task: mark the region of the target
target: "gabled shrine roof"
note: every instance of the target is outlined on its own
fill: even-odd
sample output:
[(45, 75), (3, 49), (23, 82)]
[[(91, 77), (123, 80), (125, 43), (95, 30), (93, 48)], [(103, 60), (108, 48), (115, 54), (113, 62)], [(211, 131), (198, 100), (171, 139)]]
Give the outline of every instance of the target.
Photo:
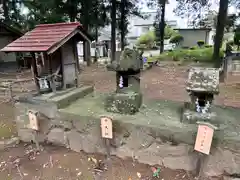
[(69, 23), (63, 23), (49, 24), (45, 24), (37, 25), (36, 28), (31, 31), (28, 32), (24, 35), (18, 39), (9, 44), (0, 51), (7, 52), (46, 52), (49, 54), (53, 53), (57, 48), (55, 47), (63, 45), (66, 42), (72, 37), (77, 34), (79, 34), (86, 40), (90, 41), (92, 40), (90, 36), (86, 33), (82, 26), (79, 22), (73, 22)]

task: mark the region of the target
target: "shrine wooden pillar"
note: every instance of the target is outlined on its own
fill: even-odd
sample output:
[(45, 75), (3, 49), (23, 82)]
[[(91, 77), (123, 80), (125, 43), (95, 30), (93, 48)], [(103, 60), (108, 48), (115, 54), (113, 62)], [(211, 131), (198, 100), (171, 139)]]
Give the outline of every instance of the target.
[(52, 55), (51, 54), (46, 57), (49, 59), (47, 59), (49, 63), (49, 69), (50, 81), (50, 85), (53, 93), (56, 93), (56, 85), (55, 85), (53, 73), (52, 68)]
[(32, 72), (33, 76), (36, 87), (37, 92), (39, 93), (40, 91), (40, 89), (37, 77), (38, 75), (37, 66), (35, 54), (33, 51), (32, 54), (31, 52), (32, 58), (31, 62)]
[(79, 63), (77, 49), (77, 42), (73, 37), (72, 45), (75, 63), (75, 67), (76, 81), (76, 87), (80, 86), (79, 85), (79, 75), (78, 77), (79, 73)]

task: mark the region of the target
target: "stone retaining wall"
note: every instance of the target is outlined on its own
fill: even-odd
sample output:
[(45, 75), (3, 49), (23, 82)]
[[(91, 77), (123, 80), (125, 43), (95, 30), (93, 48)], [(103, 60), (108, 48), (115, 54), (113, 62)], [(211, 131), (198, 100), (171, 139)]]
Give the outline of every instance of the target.
[[(29, 109), (38, 111), (44, 114), (40, 119), (40, 132), (37, 133), (37, 140), (40, 142), (48, 142), (69, 148), (72, 150), (77, 152), (82, 151), (89, 153), (102, 153), (106, 154), (106, 147), (100, 133), (100, 119), (88, 116), (88, 117), (79, 116), (61, 112), (58, 110), (56, 105), (52, 103), (37, 102), (37, 103), (20, 103), (16, 103), (16, 121), (18, 129), (18, 134), (21, 140), (25, 142), (32, 142), (32, 130), (28, 129), (29, 122), (27, 113)], [(174, 131), (172, 136), (160, 131), (158, 128), (154, 128), (126, 123), (119, 121), (113, 121), (113, 133), (114, 137), (111, 141), (111, 155), (115, 155), (121, 158), (130, 157), (139, 162), (152, 165), (157, 164), (165, 166), (172, 169), (182, 169), (192, 171), (196, 170), (197, 158), (197, 154), (193, 149), (193, 144), (184, 144), (178, 141), (174, 136)], [(240, 174), (240, 150), (236, 149), (228, 149), (224, 147), (216, 147), (218, 148), (213, 148), (205, 165), (205, 174), (209, 176), (216, 176), (224, 173), (235, 174), (235, 173)], [(192, 141), (196, 138), (187, 132), (186, 133)]]

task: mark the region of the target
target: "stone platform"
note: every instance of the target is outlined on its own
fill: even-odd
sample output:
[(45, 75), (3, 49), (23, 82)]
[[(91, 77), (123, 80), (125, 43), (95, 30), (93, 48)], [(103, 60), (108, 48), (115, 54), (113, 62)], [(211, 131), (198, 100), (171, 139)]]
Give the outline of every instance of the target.
[[(20, 102), (16, 104), (16, 119), (19, 135), (22, 141), (31, 142), (32, 131), (26, 128), (29, 123), (26, 111), (34, 108), (42, 113), (47, 117), (41, 119), (40, 124), (40, 131), (37, 138), (40, 142), (49, 142), (66, 147), (78, 152), (83, 150), (88, 153), (106, 153), (106, 148), (101, 137), (100, 126), (100, 116), (110, 116), (113, 120), (113, 134), (114, 138), (111, 141), (111, 155), (115, 155), (122, 158), (130, 157), (140, 162), (153, 165), (158, 164), (174, 169), (196, 170), (197, 153), (193, 150), (197, 129), (197, 124), (188, 124), (180, 122), (180, 117), (182, 104), (174, 102), (161, 100), (143, 101), (144, 102), (139, 112), (134, 115), (124, 115), (105, 111), (104, 106), (106, 95), (100, 94), (90, 94), (82, 98), (78, 99), (67, 106), (58, 106), (53, 102), (48, 102), (40, 100), (26, 101)], [(231, 174), (240, 173), (240, 123), (238, 119), (240, 115), (240, 110), (228, 107), (212, 107), (217, 115), (216, 119), (220, 124), (219, 129), (214, 135), (213, 147), (205, 166), (205, 174), (210, 176), (219, 175), (225, 172)]]

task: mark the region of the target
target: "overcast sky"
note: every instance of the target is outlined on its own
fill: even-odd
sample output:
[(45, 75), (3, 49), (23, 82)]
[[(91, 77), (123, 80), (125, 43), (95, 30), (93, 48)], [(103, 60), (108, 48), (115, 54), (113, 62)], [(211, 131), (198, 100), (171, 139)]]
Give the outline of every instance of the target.
[[(166, 20), (177, 20), (177, 21), (179, 28), (187, 28), (187, 21), (186, 17), (185, 19), (180, 18), (174, 15), (173, 11), (177, 5), (177, 4), (176, 0), (169, 0), (169, 4), (166, 5)], [(212, 0), (212, 4), (211, 9), (214, 10), (218, 11), (218, 0)], [(142, 3), (144, 4), (141, 5), (144, 12), (155, 11), (157, 11), (154, 9), (149, 9), (146, 4)], [(229, 13), (232, 14), (230, 13), (234, 13), (236, 12), (236, 8), (232, 7), (229, 8)], [(24, 13), (27, 13), (27, 9), (23, 8), (25, 9), (23, 9)], [(142, 1), (144, 2), (144, 0)]]
[[(174, 15), (173, 11), (177, 5), (177, 4), (176, 0), (169, 0), (169, 4), (166, 5), (166, 20), (177, 20), (179, 28), (186, 28), (187, 26), (187, 21), (186, 17), (185, 19), (180, 18)], [(214, 10), (218, 11), (218, 0), (212, 0), (212, 4), (211, 9)], [(150, 11), (156, 11), (153, 9), (149, 9), (146, 4), (144, 4), (142, 5), (143, 11), (149, 12)], [(232, 14), (230, 13), (234, 13), (236, 12), (236, 8), (232, 7), (229, 8), (229, 13)]]

